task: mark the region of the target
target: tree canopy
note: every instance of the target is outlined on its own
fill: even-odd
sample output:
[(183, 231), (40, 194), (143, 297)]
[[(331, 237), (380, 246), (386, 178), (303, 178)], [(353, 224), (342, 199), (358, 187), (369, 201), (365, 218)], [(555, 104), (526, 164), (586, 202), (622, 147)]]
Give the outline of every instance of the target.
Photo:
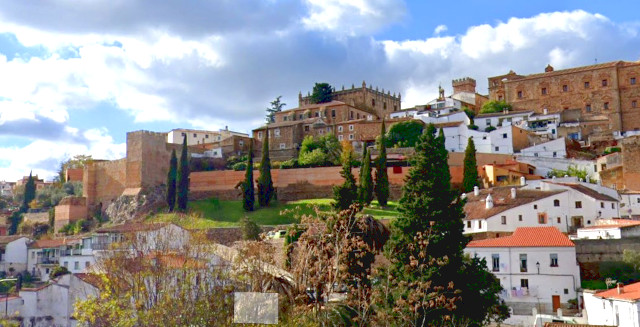
[(267, 124), (270, 123), (275, 122), (275, 113), (282, 111), (282, 108), (287, 104), (280, 101), (280, 100), (282, 96), (277, 96), (276, 99), (271, 102), (270, 101), (271, 107), (267, 108), (266, 111), (267, 112), (266, 119)]
[(478, 186), (478, 174), (476, 156), (476, 150), (474, 142), (472, 137), (469, 137), (468, 140), (467, 148), (465, 149), (465, 153), (463, 165), (463, 181), (462, 185), (463, 189), (463, 192), (469, 192), (473, 190), (474, 186)]
[(505, 110), (511, 110), (512, 106), (508, 104), (504, 101), (491, 100), (484, 103), (480, 111), (481, 114), (501, 112)]
[(377, 199), (380, 206), (386, 206), (388, 201), (389, 195), (389, 184), (387, 170), (387, 158), (385, 142), (385, 135), (386, 131), (384, 119), (382, 122), (380, 138), (378, 142), (378, 150), (379, 154), (376, 163), (376, 169), (374, 191)]
[(320, 103), (324, 103), (332, 101), (333, 97), (332, 92), (333, 94), (333, 87), (327, 83), (315, 83), (311, 97), (311, 102), (316, 104)]
[(414, 147), (418, 139), (423, 132), (424, 126), (422, 122), (415, 120), (410, 120), (408, 121), (400, 122), (395, 124), (391, 126), (385, 138), (385, 143), (386, 147)]
[(298, 163), (303, 166), (316, 166), (335, 165), (340, 163), (341, 145), (336, 136), (330, 133), (316, 138), (310, 135), (309, 135), (304, 138), (299, 151)]

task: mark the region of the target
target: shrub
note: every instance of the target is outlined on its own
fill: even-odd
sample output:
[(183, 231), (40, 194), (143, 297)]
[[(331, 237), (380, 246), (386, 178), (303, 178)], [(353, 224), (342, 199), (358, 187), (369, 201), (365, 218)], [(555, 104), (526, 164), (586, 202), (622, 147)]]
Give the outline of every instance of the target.
[(247, 165), (246, 162), (240, 162), (233, 164), (232, 169), (235, 171), (241, 171), (246, 170)]
[(242, 231), (243, 239), (244, 240), (258, 240), (260, 236), (261, 230), (259, 226), (252, 220), (245, 216), (240, 221), (240, 226)]
[(310, 152), (301, 152), (299, 156), (298, 163), (304, 166), (319, 166), (324, 165), (327, 161), (327, 155), (322, 149), (318, 148)]
[(65, 275), (70, 273), (66, 267), (62, 266), (58, 266), (54, 268), (53, 268), (50, 273), (49, 275), (50, 279), (53, 279), (59, 276)]
[(468, 128), (472, 130), (478, 130), (479, 128), (478, 126), (474, 124), (470, 124), (469, 126), (468, 124)]
[(297, 159), (294, 158), (280, 163), (280, 169), (287, 169), (296, 168), (299, 166), (298, 163)]
[(485, 128), (485, 132), (490, 132), (496, 130), (497, 128), (493, 126), (489, 126)]

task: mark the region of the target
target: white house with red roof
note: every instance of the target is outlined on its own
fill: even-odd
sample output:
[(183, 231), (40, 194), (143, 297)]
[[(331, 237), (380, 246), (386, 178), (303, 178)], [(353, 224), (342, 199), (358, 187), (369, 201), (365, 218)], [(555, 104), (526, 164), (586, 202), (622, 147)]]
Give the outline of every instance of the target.
[(615, 288), (603, 291), (597, 291), (585, 290), (583, 296), (589, 325), (603, 325), (623, 327), (640, 327), (640, 281), (632, 284), (626, 285), (619, 284)]
[(467, 246), (465, 253), (485, 259), (489, 268), (499, 280), (504, 290), (501, 296), (516, 315), (530, 315), (535, 307), (538, 313), (555, 313), (558, 308), (570, 308), (569, 301), (577, 298), (577, 290), (580, 286), (580, 273), (576, 258), (575, 245), (568, 237), (555, 227), (518, 227), (512, 235), (504, 237), (472, 241)]
[(640, 237), (640, 221), (627, 219), (600, 219), (596, 221), (596, 225), (578, 229), (576, 239), (618, 239), (632, 237)]

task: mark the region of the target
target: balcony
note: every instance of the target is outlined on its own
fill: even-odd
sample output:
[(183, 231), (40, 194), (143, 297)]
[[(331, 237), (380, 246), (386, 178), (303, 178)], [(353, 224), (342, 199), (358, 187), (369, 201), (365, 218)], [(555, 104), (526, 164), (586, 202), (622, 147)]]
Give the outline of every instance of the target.
[(38, 265), (39, 264), (50, 265), (55, 265), (59, 264), (59, 258), (47, 257), (39, 257), (37, 260)]
[(78, 255), (82, 255), (82, 249), (71, 249), (69, 250), (61, 251), (61, 256), (69, 256)]

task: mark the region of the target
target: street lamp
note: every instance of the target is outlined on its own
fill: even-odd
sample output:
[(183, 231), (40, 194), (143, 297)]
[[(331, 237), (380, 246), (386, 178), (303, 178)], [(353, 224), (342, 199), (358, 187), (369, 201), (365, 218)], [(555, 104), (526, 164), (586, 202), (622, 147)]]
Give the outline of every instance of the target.
[(540, 263), (538, 262), (536, 262), (537, 272), (539, 275), (540, 271)]

